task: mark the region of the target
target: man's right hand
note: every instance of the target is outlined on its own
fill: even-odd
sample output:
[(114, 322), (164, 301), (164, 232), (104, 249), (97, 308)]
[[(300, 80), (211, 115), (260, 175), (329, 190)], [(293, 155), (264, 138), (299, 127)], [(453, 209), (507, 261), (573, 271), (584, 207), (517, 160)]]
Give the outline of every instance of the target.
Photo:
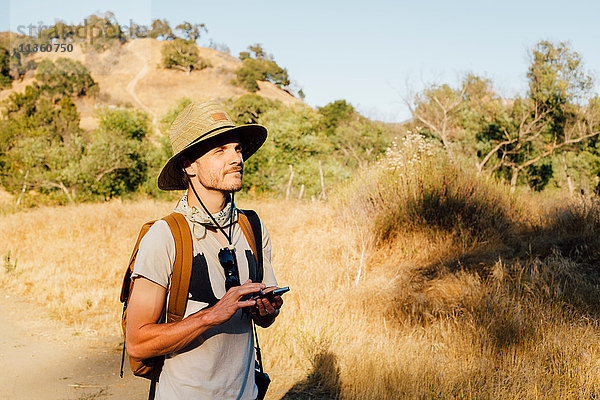
[(255, 305), (256, 301), (251, 299), (243, 301), (240, 301), (242, 297), (252, 293), (255, 293), (267, 287), (262, 283), (254, 283), (250, 280), (247, 280), (243, 285), (230, 288), (226, 293), (214, 306), (206, 311), (210, 311), (210, 323), (215, 326), (226, 322), (236, 313), (238, 309)]

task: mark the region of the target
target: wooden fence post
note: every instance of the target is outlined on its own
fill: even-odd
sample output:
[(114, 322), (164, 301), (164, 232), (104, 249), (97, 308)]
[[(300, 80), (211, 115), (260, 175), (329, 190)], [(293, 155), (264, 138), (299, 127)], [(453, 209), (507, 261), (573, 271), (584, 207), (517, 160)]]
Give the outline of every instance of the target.
[(321, 160), (319, 160), (319, 164), (320, 178), (322, 191), (319, 197), (319, 199), (321, 198), (324, 200), (326, 200), (325, 186), (324, 183), (324, 177), (323, 173)]
[(290, 165), (289, 166), (291, 172), (290, 176), (286, 189), (286, 199), (288, 199), (290, 194), (294, 173), (293, 167), (294, 166)]

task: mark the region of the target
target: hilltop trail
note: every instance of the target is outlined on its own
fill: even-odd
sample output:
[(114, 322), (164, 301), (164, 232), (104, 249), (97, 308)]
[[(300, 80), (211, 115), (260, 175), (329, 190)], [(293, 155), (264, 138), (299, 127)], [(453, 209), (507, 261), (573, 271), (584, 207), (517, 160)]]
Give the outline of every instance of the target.
[(140, 57), (144, 63), (142, 68), (136, 75), (128, 84), (126, 88), (127, 92), (134, 98), (135, 102), (147, 112), (153, 115), (154, 113), (144, 104), (141, 101), (138, 97), (135, 91), (135, 87), (139, 80), (141, 79), (149, 72), (150, 68), (146, 60)]
[(23, 400), (27, 399), (50, 400), (94, 399), (101, 398), (132, 400), (147, 399), (148, 380), (133, 377), (126, 364), (125, 379), (119, 378), (120, 358), (120, 338), (99, 338), (79, 333), (76, 328), (68, 326), (47, 316), (44, 310), (28, 303), (19, 297), (0, 289), (0, 313), (3, 317), (0, 332), (0, 400)]
[(150, 71), (150, 67), (147, 59), (143, 57), (138, 54), (138, 58), (144, 63), (142, 68), (127, 85), (126, 90), (132, 97), (137, 104), (146, 112), (150, 115), (152, 119), (152, 123), (155, 129), (155, 133), (160, 134), (158, 127), (158, 118), (156, 114), (145, 104), (140, 100), (135, 91), (135, 88), (138, 82)]

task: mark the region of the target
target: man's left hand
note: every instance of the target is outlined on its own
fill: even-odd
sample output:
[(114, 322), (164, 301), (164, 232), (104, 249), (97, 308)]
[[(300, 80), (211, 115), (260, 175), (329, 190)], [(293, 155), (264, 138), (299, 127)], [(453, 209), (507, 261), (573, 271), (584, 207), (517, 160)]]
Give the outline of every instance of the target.
[[(279, 313), (279, 310), (283, 304), (282, 296), (275, 296), (271, 298), (267, 296), (256, 300), (256, 305), (251, 308), (251, 314), (256, 324), (262, 327), (266, 327), (272, 324)], [(276, 289), (278, 287), (270, 287), (264, 290), (264, 293), (268, 293), (271, 291)]]

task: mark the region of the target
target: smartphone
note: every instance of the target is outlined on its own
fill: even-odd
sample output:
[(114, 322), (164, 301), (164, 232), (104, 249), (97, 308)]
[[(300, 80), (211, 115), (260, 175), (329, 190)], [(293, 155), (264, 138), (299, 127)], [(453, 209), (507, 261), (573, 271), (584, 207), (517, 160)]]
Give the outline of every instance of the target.
[(262, 290), (252, 297), (252, 299), (265, 298), (265, 297), (269, 299), (270, 300), (279, 295), (279, 296), (289, 291), (290, 290), (289, 286), (281, 288), (278, 288), (270, 292), (265, 293)]

